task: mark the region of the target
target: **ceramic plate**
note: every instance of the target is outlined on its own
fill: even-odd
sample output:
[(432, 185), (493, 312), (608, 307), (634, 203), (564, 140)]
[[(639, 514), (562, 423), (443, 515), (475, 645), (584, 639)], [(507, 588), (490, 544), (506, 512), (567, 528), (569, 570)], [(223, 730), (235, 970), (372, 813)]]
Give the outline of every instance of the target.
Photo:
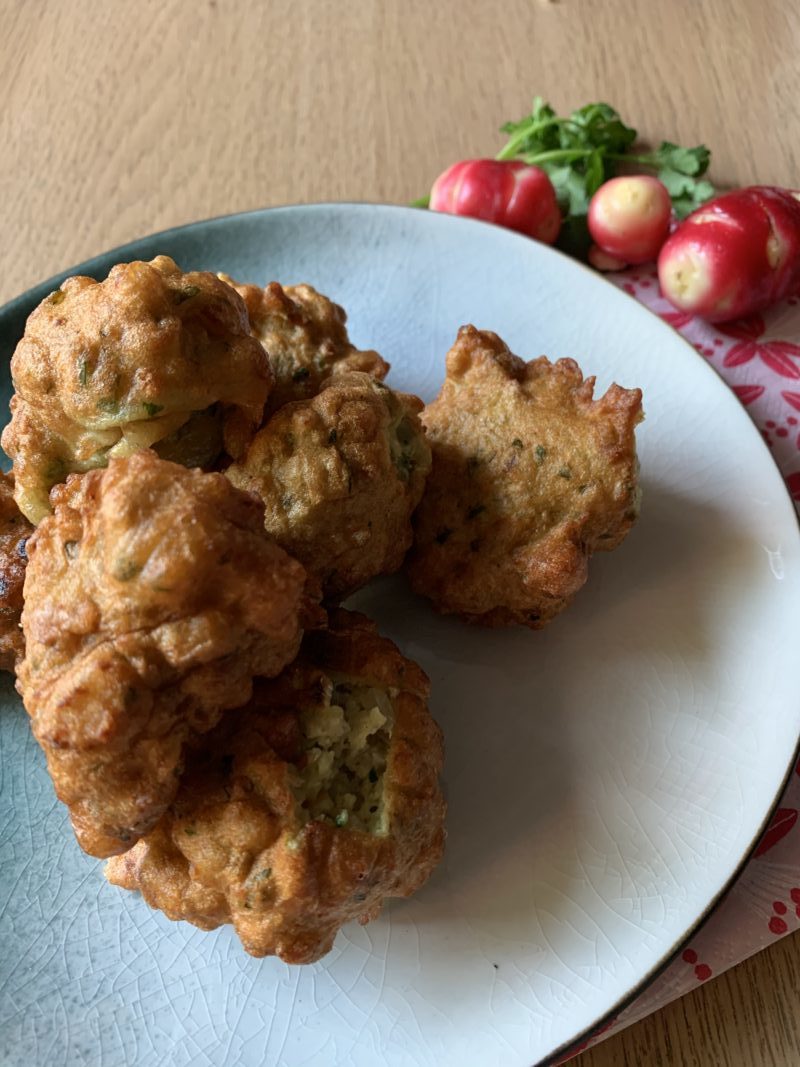
[[(717, 899), (754, 843), (778, 794), (800, 732), (794, 661), (800, 622), (800, 544), (794, 510), (766, 448), (738, 402), (704, 361), (667, 326), (612, 285), (544, 246), (488, 225), (407, 209), (357, 204), (277, 209), (198, 224), (137, 242), (83, 265), (78, 271), (102, 277), (114, 262), (168, 252), (186, 268), (224, 270), (245, 281), (308, 281), (346, 306), (355, 343), (376, 348), (393, 363), (389, 383), (431, 399), (441, 382), (444, 354), (465, 321), (498, 331), (520, 355), (574, 356), (604, 391), (611, 382), (643, 387), (647, 419), (638, 432), (644, 491), (642, 519), (619, 551), (593, 559), (589, 583), (568, 611), (543, 632), (483, 631), (437, 616), (398, 579), (383, 580), (353, 598), (432, 678), (432, 710), (445, 730), (449, 834), (446, 858), (427, 886), (411, 900), (389, 903), (378, 922), (344, 928), (326, 960), (305, 969), (245, 956), (230, 928), (207, 934), (151, 911), (139, 897), (106, 885), (100, 862), (79, 853), (9, 678), (0, 719), (2, 793), (0, 828), (0, 1060), (8, 1067), (183, 1065), (527, 1067), (551, 1057), (610, 1013), (662, 965)], [(60, 278), (9, 304), (0, 317), (2, 363), (6, 363), (30, 309)]]

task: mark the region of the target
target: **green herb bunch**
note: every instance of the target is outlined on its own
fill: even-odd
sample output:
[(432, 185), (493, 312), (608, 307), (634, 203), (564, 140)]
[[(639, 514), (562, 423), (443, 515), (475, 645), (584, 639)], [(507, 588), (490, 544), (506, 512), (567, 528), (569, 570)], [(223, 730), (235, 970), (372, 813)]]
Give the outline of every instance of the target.
[(703, 145), (685, 148), (664, 140), (655, 151), (641, 152), (636, 150), (637, 131), (624, 123), (615, 109), (606, 103), (593, 103), (575, 110), (567, 117), (561, 117), (540, 97), (535, 97), (530, 115), (516, 122), (508, 122), (500, 129), (510, 137), (496, 158), (500, 160), (518, 160), (541, 167), (553, 183), (564, 217), (559, 246), (572, 253), (584, 253), (590, 242), (586, 225), (589, 201), (601, 184), (620, 173), (644, 170), (653, 172), (669, 191), (676, 216), (683, 218), (715, 193), (712, 184), (703, 178), (710, 161), (710, 151)]

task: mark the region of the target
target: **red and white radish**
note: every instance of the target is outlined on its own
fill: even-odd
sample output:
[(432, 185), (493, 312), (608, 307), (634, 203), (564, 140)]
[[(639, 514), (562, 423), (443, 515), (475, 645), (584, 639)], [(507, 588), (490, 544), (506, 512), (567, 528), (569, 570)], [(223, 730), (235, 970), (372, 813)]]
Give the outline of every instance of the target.
[(795, 192), (768, 186), (753, 186), (725, 194), (692, 213), (665, 242), (658, 260), (659, 280), (663, 294), (675, 307), (713, 322), (724, 322), (760, 311), (796, 291), (800, 285), (800, 200)]
[(561, 215), (553, 186), (545, 172), (539, 168), (516, 161), (499, 161), (488, 159), (460, 161), (441, 174), (433, 185), (429, 205), (432, 210), (481, 219), (509, 228), (548, 244), (555, 243), (560, 228)]
[(601, 185), (590, 201), (588, 212), (588, 227), (593, 240), (602, 251), (625, 263), (636, 265), (654, 260), (668, 235), (672, 208), (670, 196), (664, 185), (655, 177), (644, 175), (633, 175), (614, 178)]

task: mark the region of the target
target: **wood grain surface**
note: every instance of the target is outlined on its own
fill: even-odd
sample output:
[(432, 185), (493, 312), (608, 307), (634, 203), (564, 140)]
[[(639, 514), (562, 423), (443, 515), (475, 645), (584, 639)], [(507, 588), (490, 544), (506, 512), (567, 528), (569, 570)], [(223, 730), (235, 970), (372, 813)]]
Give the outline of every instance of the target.
[[(523, 115), (538, 92), (563, 109), (601, 98), (614, 104), (645, 138), (709, 143), (714, 153), (713, 177), (722, 183), (770, 182), (800, 186), (800, 7), (795, 0), (502, 0), (494, 4), (479, 0), (268, 0), (0, 0), (0, 303), (60, 269), (129, 239), (190, 220), (274, 204), (339, 199), (404, 202), (426, 193), (438, 171), (460, 157), (493, 154), (500, 145), (499, 123)], [(796, 935), (582, 1056), (581, 1067), (650, 1065), (769, 1067), (800, 1064), (800, 941)]]

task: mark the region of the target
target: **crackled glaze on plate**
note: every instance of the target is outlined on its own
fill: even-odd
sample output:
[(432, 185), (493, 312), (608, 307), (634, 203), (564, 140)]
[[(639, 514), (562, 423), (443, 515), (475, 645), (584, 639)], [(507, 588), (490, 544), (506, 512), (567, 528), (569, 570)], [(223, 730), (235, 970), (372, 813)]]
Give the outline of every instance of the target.
[[(224, 270), (245, 281), (310, 282), (348, 307), (353, 342), (378, 349), (393, 365), (388, 382), (431, 399), (443, 375), (443, 356), (464, 321), (498, 331), (520, 355), (574, 356), (603, 389), (612, 381), (644, 389), (647, 418), (639, 432), (644, 498), (641, 521), (618, 552), (594, 559), (589, 582), (568, 612), (543, 632), (484, 632), (435, 615), (397, 578), (383, 580), (353, 598), (433, 679), (432, 709), (445, 730), (449, 833), (446, 858), (427, 886), (410, 901), (392, 902), (369, 927), (348, 926), (325, 961), (305, 969), (245, 956), (229, 928), (208, 934), (169, 920), (104, 882), (100, 863), (79, 853), (9, 678), (0, 694), (0, 1062), (11, 1067), (198, 1065), (488, 1067), (530, 1067), (598, 1022), (665, 960), (730, 880), (773, 803), (800, 733), (800, 712), (790, 673), (800, 614), (800, 546), (794, 513), (776, 468), (746, 414), (709, 367), (666, 325), (612, 286), (546, 247), (483, 224), (404, 209), (359, 205), (323, 205), (273, 210), (205, 223), (146, 239), (81, 268), (101, 276), (118, 260), (167, 252), (186, 268)], [(29, 309), (48, 289), (43, 287), (0, 311), (0, 346), (5, 364)]]

